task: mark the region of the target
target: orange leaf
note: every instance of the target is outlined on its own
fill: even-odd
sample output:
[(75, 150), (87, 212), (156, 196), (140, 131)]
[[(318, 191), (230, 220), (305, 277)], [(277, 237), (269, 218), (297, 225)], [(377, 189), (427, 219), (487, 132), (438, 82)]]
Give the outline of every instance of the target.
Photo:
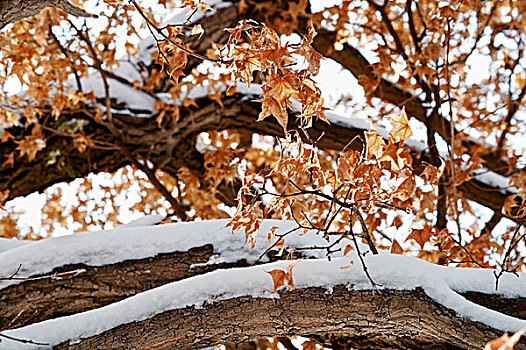
[(199, 35), (199, 38), (201, 38), (201, 37), (204, 32), (204, 31), (203, 27), (199, 24), (193, 27), (191, 31), (191, 35)]
[(390, 140), (397, 142), (401, 141), (403, 142), (413, 134), (412, 130), (411, 130), (405, 109), (404, 108), (399, 116), (395, 116), (389, 119), (393, 127), (389, 135)]
[(384, 151), (386, 144), (383, 138), (378, 135), (375, 129), (371, 128), (371, 131), (365, 131), (364, 134), (366, 138), (367, 150), (367, 158), (370, 159), (373, 155), (378, 159), (381, 157)]
[(40, 126), (38, 124), (34, 126), (31, 135), (25, 136), (21, 141), (14, 141), (18, 144), (16, 150), (19, 150), (21, 156), (27, 155), (29, 161), (33, 161), (36, 157), (36, 153), (46, 147), (46, 141), (40, 130)]
[(425, 162), (423, 162), (425, 168), (423, 172), (422, 172), (420, 176), (426, 181), (433, 184), (437, 184), (444, 171), (446, 163), (440, 158), (441, 164), (442, 165), (438, 168)]
[(311, 341), (306, 341), (304, 342), (303, 342), (301, 346), (302, 346), (303, 350), (316, 350), (316, 343), (315, 343)]
[(502, 213), (509, 217), (514, 218), (521, 218), (526, 216), (526, 194), (521, 193), (513, 195), (507, 197), (503, 205)]
[[(178, 77), (183, 74), (182, 69), (186, 66), (187, 62), (187, 54), (182, 50), (178, 47), (170, 42), (161, 42), (159, 45), (159, 60), (162, 62), (164, 70), (174, 79), (177, 80)], [(171, 40), (184, 47), (184, 43), (179, 39), (175, 38)]]
[(268, 233), (267, 238), (269, 242), (271, 241), (272, 237), (274, 237), (276, 229), (280, 228), (277, 226), (273, 226), (269, 229)]
[(405, 147), (400, 147), (395, 143), (390, 143), (386, 148), (379, 160), (381, 162), (386, 161), (390, 162), (391, 170), (395, 172), (399, 172), (406, 166), (410, 168), (412, 167), (412, 159), (409, 148)]
[(288, 122), (288, 115), (285, 107), (282, 105), (275, 99), (271, 97), (266, 97), (266, 95), (262, 101), (261, 99), (262, 105), (262, 109), (257, 120), (257, 121), (261, 121), (268, 117), (268, 116), (273, 115), (277, 120), (284, 130), (286, 131)]
[(416, 183), (414, 175), (410, 175), (400, 184), (392, 194), (392, 198), (396, 198), (402, 201), (406, 201), (407, 200), (414, 196), (416, 189)]
[(344, 250), (344, 255), (347, 255), (350, 251), (354, 249), (351, 245), (347, 245)]
[(292, 264), (285, 266), (286, 271), (281, 270), (277, 269), (270, 271), (264, 271), (271, 275), (274, 285), (273, 298), (278, 289), (284, 286), (289, 286), (291, 291), (294, 290), (294, 284), (292, 274), (292, 269), (303, 259), (300, 259)]

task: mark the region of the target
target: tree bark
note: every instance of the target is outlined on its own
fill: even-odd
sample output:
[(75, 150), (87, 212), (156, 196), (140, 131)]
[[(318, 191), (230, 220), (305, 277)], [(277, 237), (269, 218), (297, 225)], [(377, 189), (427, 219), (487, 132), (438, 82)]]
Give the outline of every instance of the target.
[(95, 15), (89, 13), (65, 0), (0, 0), (0, 30), (7, 25), (21, 19), (36, 15), (42, 10), (47, 7), (54, 7), (74, 16), (81, 17), (98, 17)]
[[(313, 338), (335, 349), (481, 349), (488, 340), (498, 337), (502, 333), (485, 325), (458, 317), (454, 312), (434, 302), (420, 289), (410, 291), (382, 290), (377, 292), (348, 290), (346, 286), (338, 285), (329, 294), (325, 288), (308, 288), (280, 293), (280, 299), (241, 297), (208, 304), (201, 308), (189, 307), (165, 312), (146, 320), (123, 325), (73, 344), (61, 343), (56, 349), (161, 349), (193, 349), (217, 344), (228, 340), (238, 343), (261, 337), (299, 335)], [(524, 344), (519, 344), (516, 349), (525, 349)]]
[[(89, 340), (81, 348), (130, 348), (147, 347), (167, 341), (167, 348), (178, 348), (203, 346), (224, 341), (244, 342), (258, 337), (296, 335), (314, 336), (324, 343), (332, 346), (353, 343), (352, 347), (387, 348), (414, 348), (429, 349), (449, 345), (457, 346), (451, 348), (466, 349), (489, 340), (500, 332), (481, 324), (463, 319), (433, 301), (422, 290), (392, 291), (348, 291), (336, 288), (333, 293), (322, 292), (314, 288), (300, 291), (270, 302), (266, 299), (242, 298), (223, 302), (200, 309), (188, 308), (158, 315), (146, 322), (145, 331), (160, 334), (142, 339), (142, 323), (125, 325)], [(131, 260), (100, 266), (90, 266), (83, 264), (68, 265), (53, 269), (50, 274), (82, 269), (83, 271), (70, 277), (29, 280), (0, 289), (0, 329), (15, 328), (59, 317), (95, 309), (162, 285), (219, 269), (250, 266), (251, 262), (243, 259), (221, 263), (206, 264), (213, 255), (218, 256), (212, 243), (185, 251), (159, 254), (153, 257)], [(508, 298), (471, 291), (462, 294), (469, 300), (490, 309), (521, 319), (526, 318), (526, 298)], [(225, 326), (228, 331), (220, 335), (213, 335), (221, 331), (202, 324), (193, 324), (187, 329), (176, 319), (189, 320), (205, 320), (209, 318), (220, 317), (224, 310), (230, 315), (254, 312), (253, 318), (241, 319), (237, 325)], [(337, 312), (329, 307), (320, 321), (313, 322), (324, 312), (320, 304), (333, 305), (335, 309), (341, 306), (348, 314)], [(159, 323), (169, 322), (171, 329), (180, 329), (176, 334), (169, 330), (153, 331)], [(244, 335), (231, 333), (232, 329), (246, 329), (250, 330)], [(278, 260), (275, 250), (268, 254), (270, 261)], [(324, 317), (331, 318), (333, 325), (326, 329)], [(203, 331), (195, 340), (192, 334), (202, 327)], [(286, 312), (281, 318), (276, 318), (276, 309)], [(298, 312), (298, 308), (309, 311), (307, 316)], [(236, 318), (227, 319), (227, 324), (237, 322)], [(128, 334), (128, 340), (120, 338), (123, 333)], [(340, 301), (349, 298), (344, 306)], [(292, 320), (298, 324), (286, 324)], [(114, 339), (112, 344), (108, 339)]]

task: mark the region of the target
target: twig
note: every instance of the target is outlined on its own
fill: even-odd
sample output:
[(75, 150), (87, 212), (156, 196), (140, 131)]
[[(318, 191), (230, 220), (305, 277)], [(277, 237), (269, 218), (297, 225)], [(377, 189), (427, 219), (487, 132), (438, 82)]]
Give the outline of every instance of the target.
[(378, 252), (376, 246), (375, 246), (364, 219), (362, 215), (358, 209), (354, 204), (351, 209), (351, 216), (352, 216), (356, 215), (361, 225), (362, 231), (366, 240), (367, 243), (373, 254), (378, 254)]
[(376, 283), (372, 278), (369, 273), (361, 252), (357, 241), (353, 231), (353, 219), (355, 212), (355, 208), (351, 209), (351, 214), (349, 220), (349, 235), (352, 239), (355, 246), (356, 251), (357, 255), (359, 258), (364, 272), (371, 283), (373, 287), (373, 291), (377, 289), (375, 288), (382, 285)]
[(517, 245), (526, 235), (526, 234), (521, 235), (516, 241), (516, 238), (519, 231), (523, 224), (519, 224), (515, 229), (508, 248), (505, 253), (504, 257), (500, 265), (500, 271), (497, 273), (495, 270), (494, 274), (496, 278), (495, 285), (495, 289), (498, 290), (499, 281), (502, 276), (504, 272), (509, 272), (516, 273), (516, 269), (511, 270), (508, 266), (508, 268), (505, 267), (506, 264), (510, 265), (511, 261), (511, 253)]
[(263, 252), (251, 265), (252, 266), (256, 265), (264, 256), (278, 244), (284, 239), (284, 237), (300, 229), (301, 227), (299, 226), (290, 230), (285, 233), (279, 235), (278, 240), (276, 241)]
[[(139, 13), (145, 20), (147, 24), (154, 28), (163, 38), (175, 46), (189, 55), (195, 57), (199, 59), (218, 63), (222, 63), (224, 61), (209, 58), (205, 56), (195, 53), (189, 50), (182, 45), (178, 43), (173, 40), (162, 31), (162, 28), (160, 28), (152, 22), (137, 3), (135, 0), (131, 0), (131, 2)], [(154, 38), (157, 42), (157, 39), (154, 35)]]
[(47, 343), (37, 342), (31, 340), (13, 337), (0, 333), (0, 337), (1, 337), (14, 341), (21, 343), (37, 345), (43, 346), (47, 346), (51, 344)]
[(22, 265), (20, 264), (16, 271), (10, 276), (8, 277), (0, 277), (0, 281), (14, 280), (17, 281), (32, 281), (45, 279), (49, 279), (66, 276), (71, 275), (75, 275), (77, 274), (86, 271), (83, 269), (78, 269), (64, 272), (56, 273), (45, 275), (34, 277), (15, 277), (18, 273)]

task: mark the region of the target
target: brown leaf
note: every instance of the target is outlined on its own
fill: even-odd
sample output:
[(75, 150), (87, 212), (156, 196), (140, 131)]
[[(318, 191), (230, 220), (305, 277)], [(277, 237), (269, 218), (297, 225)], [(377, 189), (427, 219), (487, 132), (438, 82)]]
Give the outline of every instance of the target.
[(405, 241), (409, 241), (407, 240), (414, 239), (420, 246), (422, 250), (426, 242), (428, 242), (432, 234), (432, 228), (427, 226), (422, 229), (412, 229), (412, 230), (411, 234), (407, 237)]
[(410, 137), (413, 133), (409, 125), (409, 122), (404, 108), (399, 116), (395, 116), (389, 119), (393, 127), (389, 135), (390, 140), (397, 142), (402, 141), (400, 142), (405, 142), (406, 139)]
[(293, 263), (285, 266), (286, 271), (281, 270), (277, 269), (270, 271), (264, 271), (271, 275), (274, 284), (273, 297), (274, 297), (278, 289), (284, 286), (289, 286), (291, 291), (294, 290), (294, 284), (292, 274), (292, 269), (303, 259), (300, 259)]
[(404, 252), (403, 248), (401, 246), (397, 241), (398, 240), (394, 239), (393, 240), (390, 252), (392, 254), (403, 254)]

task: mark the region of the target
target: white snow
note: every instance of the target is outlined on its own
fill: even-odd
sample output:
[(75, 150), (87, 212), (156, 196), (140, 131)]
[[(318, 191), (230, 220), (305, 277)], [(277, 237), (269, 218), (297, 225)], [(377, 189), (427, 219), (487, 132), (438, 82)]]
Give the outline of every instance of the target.
[[(231, 229), (224, 228), (228, 220), (212, 220), (208, 221), (179, 223), (154, 226), (138, 226), (140, 222), (130, 227), (124, 225), (110, 231), (86, 232), (65, 236), (44, 239), (0, 254), (0, 276), (9, 276), (22, 264), (18, 277), (26, 277), (30, 275), (50, 273), (54, 268), (69, 264), (82, 263), (91, 266), (98, 266), (114, 263), (128, 259), (140, 259), (154, 256), (160, 253), (182, 251), (212, 243), (216, 254), (213, 258), (213, 263), (238, 261), (243, 258), (250, 262), (254, 262), (268, 246), (267, 233), (272, 226), (280, 226), (276, 233), (283, 233), (296, 227), (295, 222), (272, 220), (266, 220), (261, 224), (259, 237), (253, 250), (248, 250), (243, 232), (238, 232), (234, 235)], [(302, 236), (293, 233), (285, 238), (285, 247), (296, 247), (300, 245), (327, 245), (326, 241), (311, 231)], [(15, 281), (0, 281), (0, 289), (19, 282)], [(149, 217), (143, 224), (151, 225), (159, 217)], [(314, 257), (324, 257), (324, 252), (318, 251), (310, 254)]]
[(121, 225), (120, 227), (124, 227), (128, 228), (132, 227), (149, 226), (154, 225), (164, 220), (165, 216), (157, 214), (153, 215), (148, 215), (141, 217), (126, 224)]
[(475, 174), (473, 176), (476, 180), (493, 187), (500, 189), (500, 192), (504, 194), (517, 193), (520, 191), (515, 187), (510, 185), (510, 178), (506, 177), (495, 172), (483, 170), (481, 173)]
[[(235, 261), (246, 257), (250, 262), (269, 244), (264, 237), (267, 229), (275, 225), (281, 228), (276, 232), (283, 232), (296, 226), (293, 222), (268, 220), (263, 222), (260, 238), (254, 251), (248, 251), (243, 242), (243, 235), (237, 232), (233, 237), (230, 230), (224, 228), (225, 220), (208, 221), (122, 229), (107, 232), (87, 233), (53, 239), (48, 239), (0, 254), (0, 260), (10, 266), (2, 266), (2, 270), (12, 272), (12, 265), (21, 263), (26, 267), (43, 270), (69, 262), (83, 262), (89, 264), (104, 264), (128, 258), (137, 258), (175, 250), (183, 250), (206, 243), (213, 243), (223, 261)], [(241, 296), (272, 297), (273, 283), (266, 271), (278, 269), (291, 262), (282, 261), (258, 266), (215, 271), (168, 284), (145, 292), (102, 308), (66, 317), (50, 320), (13, 330), (3, 331), (7, 335), (55, 345), (66, 340), (74, 341), (101, 333), (122, 324), (147, 319), (158, 313), (188, 306), (195, 306)], [(373, 280), (388, 289), (409, 290), (420, 287), (435, 301), (472, 320), (481, 322), (500, 330), (513, 332), (526, 326), (526, 322), (482, 307), (466, 300), (456, 292), (475, 291), (486, 293), (495, 293), (495, 279), (492, 270), (451, 268), (432, 264), (411, 257), (395, 255), (383, 251), (378, 255), (366, 254), (365, 261)], [(293, 277), (297, 289), (317, 286), (327, 288), (329, 292), (336, 285), (343, 284), (354, 290), (370, 289), (371, 285), (364, 273), (357, 257), (351, 253), (354, 266), (346, 270), (340, 268), (349, 264), (349, 258), (335, 258), (330, 262), (325, 259), (302, 260), (293, 270)], [(521, 273), (518, 277), (511, 275), (502, 276), (498, 293), (505, 297), (526, 297), (526, 275)], [(288, 246), (323, 243), (319, 237), (310, 232), (303, 237), (293, 233), (287, 241)], [(2, 339), (0, 349), (11, 349), (38, 348), (33, 345), (15, 343)]]
[(0, 237), (0, 253), (28, 244), (31, 241), (27, 241), (15, 239), (9, 239)]

